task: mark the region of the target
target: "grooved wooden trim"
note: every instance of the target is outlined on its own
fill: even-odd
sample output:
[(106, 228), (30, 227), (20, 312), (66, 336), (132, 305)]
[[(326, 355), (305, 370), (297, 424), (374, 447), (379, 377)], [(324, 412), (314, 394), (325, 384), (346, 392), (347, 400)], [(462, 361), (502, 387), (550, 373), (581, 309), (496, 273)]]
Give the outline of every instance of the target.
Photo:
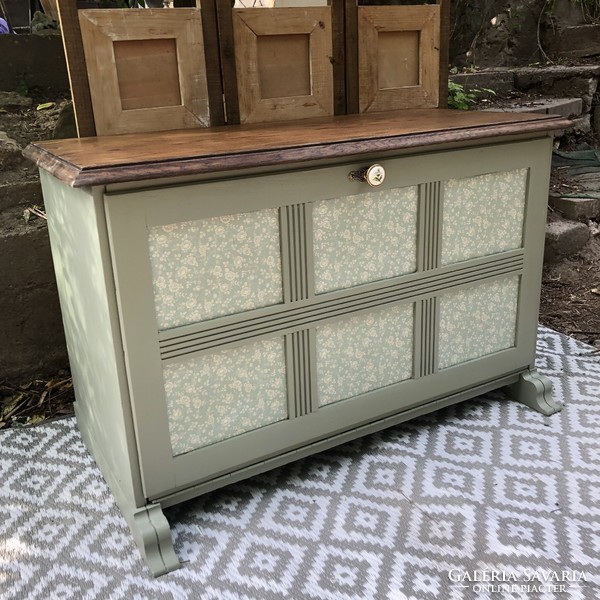
[(420, 313), (419, 336), (421, 341), (419, 355), (419, 360), (418, 377), (424, 377), (432, 374), (437, 371), (436, 356), (436, 348), (437, 332), (439, 317), (439, 308), (437, 298), (434, 296), (420, 300)]
[(419, 226), (419, 246), (417, 263), (419, 270), (429, 270), (436, 269), (440, 265), (441, 245), (441, 216), (443, 187), (440, 181), (430, 182), (420, 185)]
[(308, 227), (313, 228), (310, 219), (307, 215), (309, 208), (304, 204), (292, 204), (280, 208), (280, 224), (282, 255), (283, 297), (285, 303), (289, 303), (301, 301), (308, 299), (311, 293), (311, 279), (309, 273), (309, 257), (311, 241), (309, 235)]
[(283, 206), (279, 208), (279, 223), (281, 251), (282, 284), (283, 302), (288, 303), (292, 302), (292, 279), (293, 243), (290, 236), (291, 232), (291, 225), (289, 221), (289, 206)]
[(436, 145), (485, 140), (491, 138), (549, 132), (570, 127), (571, 121), (560, 116), (507, 113), (459, 111), (444, 109), (416, 109), (409, 111), (335, 116), (272, 124), (259, 124), (122, 135), (80, 139), (43, 141), (30, 144), (23, 153), (38, 165), (72, 187), (107, 184), (175, 176), (192, 175), (347, 157), (363, 154), (385, 152)]
[(293, 235), (293, 245), (292, 249), (293, 253), (294, 275), (292, 278), (292, 302), (297, 301), (304, 300), (309, 297), (308, 282), (307, 254), (306, 231), (306, 205), (292, 205), (287, 207), (288, 212), (291, 218)]
[(162, 361), (170, 361), (194, 353), (213, 350), (224, 345), (236, 344), (240, 345), (253, 337), (292, 333), (332, 319), (342, 318), (356, 312), (405, 301), (412, 301), (421, 296), (428, 297), (449, 289), (455, 289), (514, 273), (522, 273), (524, 257), (522, 249), (470, 262), (465, 266), (445, 267), (433, 273), (428, 272), (395, 278), (389, 283), (369, 286), (365, 291), (349, 291), (331, 298), (326, 294), (311, 303), (298, 306), (282, 305), (256, 310), (254, 319), (246, 313), (159, 332), (159, 342)]
[(303, 417), (313, 411), (311, 371), (310, 331), (305, 329), (286, 335), (287, 372), (288, 380), (289, 414), (291, 418)]
[(95, 123), (86, 65), (77, 8), (77, 0), (57, 0), (57, 7), (72, 97), (78, 137), (90, 137), (96, 135)]

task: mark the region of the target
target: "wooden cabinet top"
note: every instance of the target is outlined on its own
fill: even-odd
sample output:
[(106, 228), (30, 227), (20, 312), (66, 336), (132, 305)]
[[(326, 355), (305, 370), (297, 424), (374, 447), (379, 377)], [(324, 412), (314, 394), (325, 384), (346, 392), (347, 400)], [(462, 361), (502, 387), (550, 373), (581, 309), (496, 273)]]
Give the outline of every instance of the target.
[(444, 144), (478, 141), (505, 136), (540, 133), (567, 128), (571, 121), (560, 116), (517, 113), (459, 111), (444, 109), (419, 109), (413, 110), (326, 117), (279, 123), (228, 126), (205, 129), (195, 129), (38, 142), (29, 145), (23, 153), (40, 167), (71, 186), (78, 187), (228, 171), (348, 157)]

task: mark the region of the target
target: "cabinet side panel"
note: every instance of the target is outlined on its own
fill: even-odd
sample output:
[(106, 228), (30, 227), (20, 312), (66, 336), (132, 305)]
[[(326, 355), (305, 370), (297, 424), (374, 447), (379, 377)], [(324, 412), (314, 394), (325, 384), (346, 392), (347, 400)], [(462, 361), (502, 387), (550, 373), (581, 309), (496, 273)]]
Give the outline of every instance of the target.
[(131, 512), (132, 507), (145, 505), (140, 480), (123, 363), (121, 358), (123, 354), (119, 330), (113, 279), (109, 269), (110, 261), (104, 220), (100, 199), (95, 199), (89, 189), (75, 189), (65, 186), (42, 170), (41, 177), (48, 218), (49, 231), (63, 320), (76, 396), (77, 421), (83, 437), (124, 512)]

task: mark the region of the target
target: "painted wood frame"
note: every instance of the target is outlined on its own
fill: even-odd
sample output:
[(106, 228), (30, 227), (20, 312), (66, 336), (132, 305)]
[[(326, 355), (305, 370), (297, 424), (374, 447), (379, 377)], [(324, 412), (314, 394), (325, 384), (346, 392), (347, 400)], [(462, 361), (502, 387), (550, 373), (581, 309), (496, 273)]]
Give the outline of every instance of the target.
[(359, 112), (368, 112), (401, 109), (438, 107), (439, 96), (440, 5), (423, 5), (419, 6), (366, 6), (358, 8), (359, 99)]
[[(145, 496), (157, 500), (177, 489), (207, 481), (296, 445), (338, 434), (356, 424), (414, 408), (427, 400), (453, 393), (500, 376), (514, 374), (533, 364), (536, 332), (537, 300), (542, 250), (538, 242), (543, 234), (544, 192), (548, 174), (545, 163), (550, 147), (550, 139), (466, 150), (386, 160), (386, 188), (419, 185), (419, 220), (417, 272), (338, 291), (314, 294), (310, 238), (306, 238), (306, 258), (298, 294), (289, 285), (284, 287), (284, 303), (159, 332), (156, 323), (152, 286), (152, 271), (148, 254), (148, 228), (218, 216), (281, 207), (283, 223), (295, 206), (304, 206), (307, 231), (311, 230), (311, 201), (360, 192), (362, 184), (349, 182), (346, 175), (361, 164), (336, 166), (323, 169), (177, 187), (109, 194), (105, 200), (119, 303), (133, 413), (138, 426), (138, 441)], [(292, 418), (174, 457), (170, 445), (162, 365), (213, 351), (215, 342), (223, 347), (236, 347), (254, 339), (271, 339), (278, 336), (292, 337), (307, 332), (308, 349), (314, 343), (315, 327), (366, 311), (407, 303), (415, 305), (413, 379), (316, 409), (318, 396), (299, 401), (295, 391), (289, 399), (290, 413), (305, 403), (309, 408)], [(523, 248), (443, 266), (430, 249), (439, 247), (441, 231), (439, 203), (444, 201), (436, 181), (529, 167)], [(446, 369), (436, 368), (437, 297), (450, 290), (463, 289), (505, 276), (519, 277), (520, 287), (515, 346), (475, 360)], [(316, 390), (314, 366), (307, 362), (304, 373), (309, 384), (304, 387)], [(296, 246), (284, 235), (281, 248)], [(291, 281), (299, 278), (290, 274), (283, 276)], [(200, 194), (206, 201), (197, 203)]]
[(309, 8), (235, 9), (232, 14), (240, 123), (250, 123), (299, 119), (333, 114), (332, 21), (330, 7), (307, 7)]
[(145, 9), (85, 10), (79, 12), (79, 17), (97, 134), (104, 135), (210, 126), (210, 120), (201, 18), (199, 9)]

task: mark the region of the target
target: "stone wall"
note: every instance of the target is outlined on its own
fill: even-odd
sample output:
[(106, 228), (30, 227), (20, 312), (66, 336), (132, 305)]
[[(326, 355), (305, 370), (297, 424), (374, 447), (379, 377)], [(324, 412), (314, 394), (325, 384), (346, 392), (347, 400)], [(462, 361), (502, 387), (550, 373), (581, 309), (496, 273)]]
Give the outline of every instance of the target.
[(61, 38), (59, 35), (38, 35), (26, 34), (24, 35), (0, 35), (0, 91), (26, 90), (33, 88), (52, 94), (69, 92), (69, 84)]

